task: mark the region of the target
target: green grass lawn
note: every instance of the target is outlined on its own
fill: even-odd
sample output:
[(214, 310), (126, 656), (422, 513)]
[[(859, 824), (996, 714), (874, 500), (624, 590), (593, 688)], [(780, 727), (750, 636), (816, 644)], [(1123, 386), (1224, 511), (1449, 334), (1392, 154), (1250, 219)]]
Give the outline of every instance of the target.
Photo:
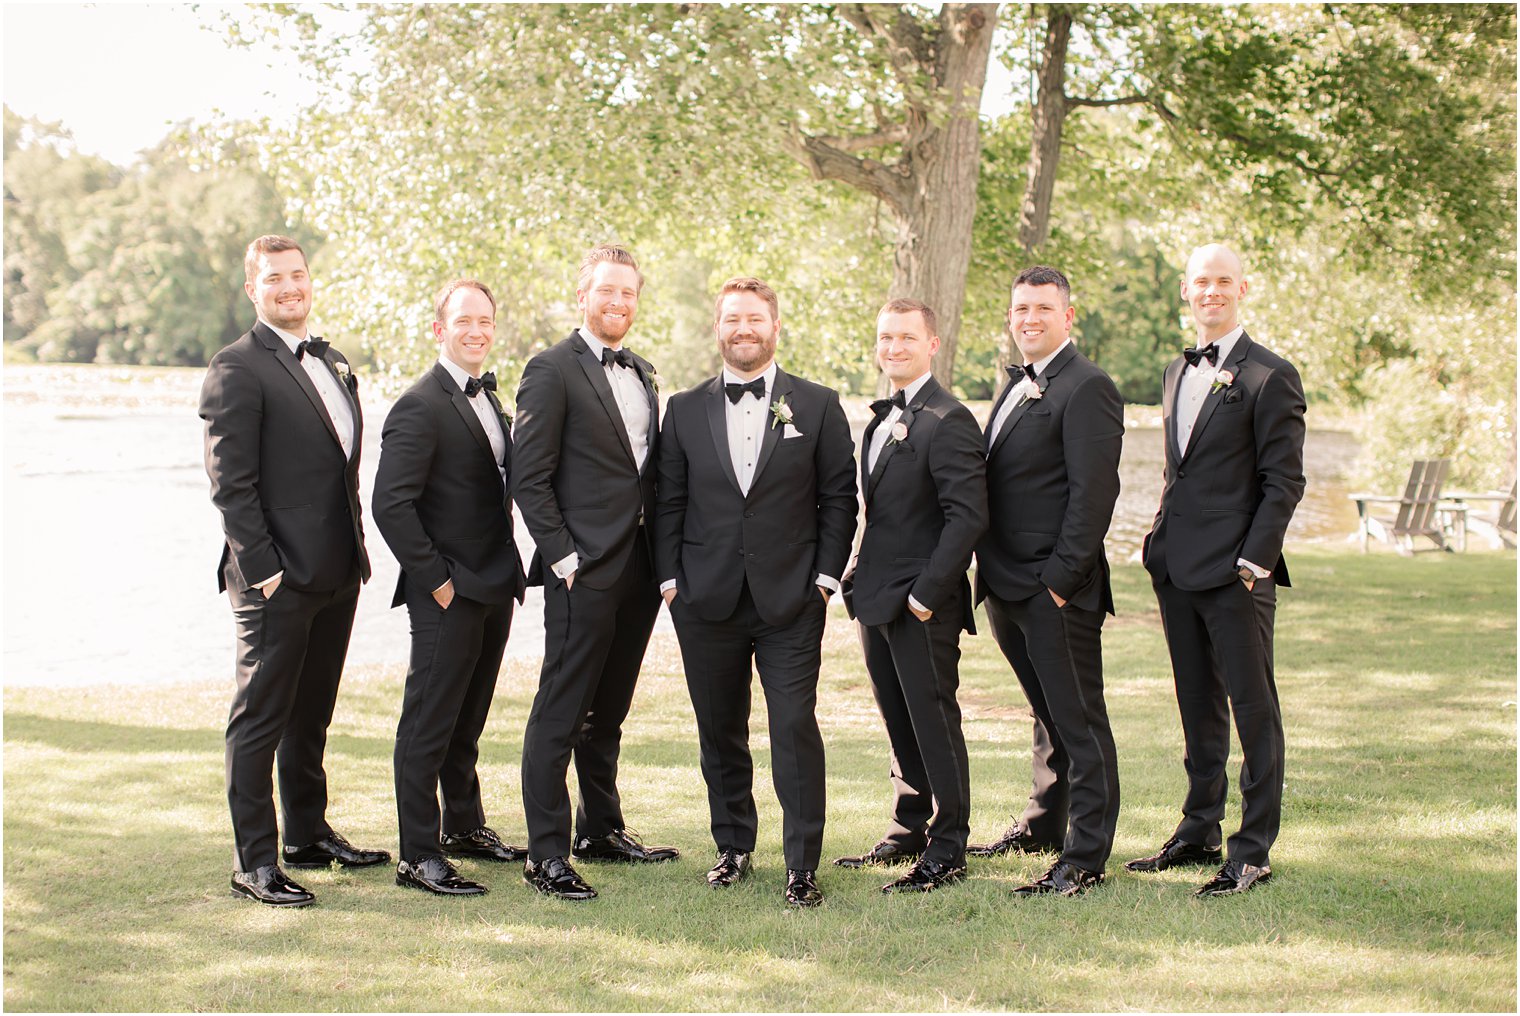
[[(824, 907), (805, 913), (783, 907), (779, 815), (770, 786), (762, 700), (752, 724), (762, 825), (754, 875), (737, 889), (715, 894), (702, 881), (712, 855), (692, 717), (673, 636), (653, 643), (625, 735), (621, 786), (629, 821), (649, 840), (682, 846), (681, 861), (656, 867), (580, 866), (603, 896), (581, 905), (543, 899), (522, 885), (517, 865), (461, 864), (493, 889), (486, 897), (452, 901), (394, 887), (391, 868), (296, 873), (320, 901), (298, 912), (261, 908), (229, 894), (230, 838), (222, 781), (222, 728), (232, 683), (227, 679), (171, 688), (7, 689), (4, 704), (4, 1004), (10, 1010), (573, 1010), (1514, 1010), (1516, 1005), (1516, 558), (1512, 552), (1398, 557), (1305, 549), (1290, 555), (1297, 587), (1281, 594), (1276, 659), (1288, 744), (1286, 805), (1272, 883), (1241, 898), (1201, 901), (1190, 895), (1206, 871), (1129, 875), (1119, 863), (1157, 847), (1176, 823), (1183, 787), (1180, 729), (1154, 599), (1138, 565), (1115, 573), (1120, 614), (1107, 627), (1106, 665), (1124, 801), (1108, 884), (1080, 899), (1013, 899), (1010, 888), (1043, 870), (1049, 858), (973, 859), (967, 883), (919, 899), (882, 896), (883, 873), (823, 869)], [(886, 743), (851, 628), (839, 612), (828, 629), (820, 715), (829, 752), (827, 858), (869, 847), (881, 833), (888, 792)], [(398, 664), (346, 676), (328, 748), (332, 824), (358, 844), (396, 847), (390, 754), (404, 668)], [(1029, 792), (1029, 711), (989, 635), (964, 640), (962, 701), (973, 770), (973, 840), (998, 834)], [(508, 840), (523, 840), (517, 759), (537, 664), (517, 662), (504, 671), (481, 755), (490, 821)]]

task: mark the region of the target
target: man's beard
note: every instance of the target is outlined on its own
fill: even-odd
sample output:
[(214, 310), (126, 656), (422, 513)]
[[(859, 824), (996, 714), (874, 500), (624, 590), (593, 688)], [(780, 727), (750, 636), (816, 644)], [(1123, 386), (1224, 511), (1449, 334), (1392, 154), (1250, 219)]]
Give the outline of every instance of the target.
[(633, 312), (625, 313), (620, 329), (608, 322), (602, 312), (596, 311), (587, 311), (587, 324), (594, 335), (605, 342), (610, 343), (617, 343), (621, 341), (631, 326), (633, 319)]
[(768, 362), (774, 355), (776, 337), (773, 333), (754, 345), (734, 346), (729, 342), (724, 342), (720, 351), (726, 365), (737, 372), (750, 373)]

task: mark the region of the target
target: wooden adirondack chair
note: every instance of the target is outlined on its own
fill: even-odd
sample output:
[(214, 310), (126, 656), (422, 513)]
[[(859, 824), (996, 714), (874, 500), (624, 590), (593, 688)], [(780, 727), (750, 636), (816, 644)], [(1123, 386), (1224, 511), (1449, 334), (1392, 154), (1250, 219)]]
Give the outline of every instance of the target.
[[(1415, 553), (1415, 538), (1427, 538), (1435, 546), (1425, 549), (1454, 550), (1447, 539), (1440, 515), (1442, 489), (1451, 463), (1446, 459), (1417, 460), (1413, 463), (1404, 494), (1399, 496), (1358, 493), (1347, 495), (1357, 503), (1362, 551), (1367, 553), (1371, 537), (1391, 544), (1402, 554)], [(1373, 506), (1398, 506), (1395, 513), (1378, 512)]]

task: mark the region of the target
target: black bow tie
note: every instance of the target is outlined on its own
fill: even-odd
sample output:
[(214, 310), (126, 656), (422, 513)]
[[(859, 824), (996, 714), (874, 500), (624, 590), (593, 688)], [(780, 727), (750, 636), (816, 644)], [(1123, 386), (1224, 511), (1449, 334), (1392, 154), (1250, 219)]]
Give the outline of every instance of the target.
[(897, 391), (891, 398), (876, 400), (871, 403), (871, 409), (878, 419), (886, 415), (893, 406), (902, 409), (906, 409), (906, 398), (905, 389)]
[(1197, 367), (1202, 359), (1207, 359), (1210, 365), (1217, 365), (1219, 354), (1219, 348), (1217, 342), (1200, 348), (1185, 348), (1182, 353), (1189, 366)]
[(633, 361), (630, 353), (625, 349), (614, 349), (603, 348), (601, 360), (604, 367), (614, 363), (627, 367), (633, 367)]
[(1006, 370), (1013, 382), (1016, 383), (1026, 377), (1032, 381), (1037, 380), (1037, 372), (1033, 364), (1024, 364), (1020, 365), (1012, 364), (1006, 367)]
[(731, 403), (738, 404), (746, 393), (751, 393), (758, 399), (763, 401), (765, 397), (765, 381), (763, 376), (746, 383), (739, 383), (731, 382), (725, 384), (725, 392)]
[(320, 359), (324, 359), (331, 343), (319, 338), (312, 338), (300, 341), (295, 352), (299, 362), (308, 353)]
[(482, 388), (491, 391), (497, 390), (497, 383), (494, 372), (484, 372), (480, 378), (471, 378), (467, 379), (464, 390), (466, 397), (474, 398)]

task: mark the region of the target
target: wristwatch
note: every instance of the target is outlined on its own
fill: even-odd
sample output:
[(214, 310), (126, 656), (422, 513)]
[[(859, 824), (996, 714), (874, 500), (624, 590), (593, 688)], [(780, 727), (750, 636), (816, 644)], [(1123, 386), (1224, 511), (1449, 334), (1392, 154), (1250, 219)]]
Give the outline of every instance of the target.
[(1259, 579), (1254, 571), (1247, 566), (1241, 565), (1238, 569), (1237, 575), (1248, 585), (1252, 584)]

